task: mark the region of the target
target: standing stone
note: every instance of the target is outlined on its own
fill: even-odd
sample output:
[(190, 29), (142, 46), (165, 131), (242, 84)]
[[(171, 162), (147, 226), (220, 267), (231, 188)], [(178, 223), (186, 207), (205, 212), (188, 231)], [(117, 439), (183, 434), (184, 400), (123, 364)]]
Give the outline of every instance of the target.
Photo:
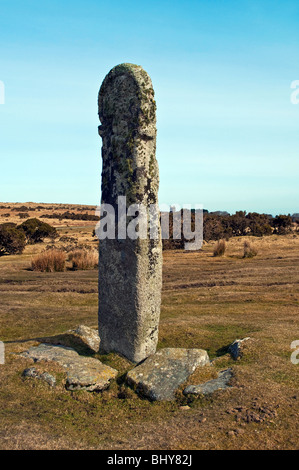
[[(133, 204), (143, 204), (148, 215), (151, 205), (158, 206), (159, 171), (156, 156), (156, 107), (151, 79), (142, 67), (132, 64), (122, 64), (113, 68), (105, 78), (101, 87), (98, 101), (100, 122), (99, 133), (102, 138), (102, 157), (103, 161), (102, 178), (102, 193), (101, 204), (110, 204), (118, 215), (118, 196), (126, 196), (126, 208)], [(123, 226), (119, 221), (116, 225), (115, 239), (106, 238), (100, 241), (99, 256), (99, 320), (100, 352), (107, 353), (114, 351), (123, 355), (133, 362), (139, 362), (155, 352), (158, 338), (158, 328), (160, 312), (162, 277), (162, 250), (160, 228), (158, 220), (156, 239), (150, 239), (149, 223), (146, 224), (145, 238), (132, 239), (127, 235), (123, 236)], [(135, 218), (126, 217), (126, 226)]]

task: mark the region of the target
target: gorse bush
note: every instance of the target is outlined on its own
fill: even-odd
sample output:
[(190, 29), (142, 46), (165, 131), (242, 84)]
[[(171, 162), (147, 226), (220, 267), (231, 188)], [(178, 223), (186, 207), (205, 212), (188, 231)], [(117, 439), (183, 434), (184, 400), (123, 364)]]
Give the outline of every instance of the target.
[(28, 243), (38, 243), (42, 241), (46, 238), (50, 238), (55, 239), (58, 235), (56, 229), (47, 223), (43, 222), (36, 218), (31, 218), (22, 223), (19, 227), (25, 234)]
[(273, 219), (274, 233), (280, 235), (284, 235), (290, 232), (292, 227), (292, 217), (289, 215), (278, 215)]
[(69, 253), (68, 260), (72, 262), (72, 268), (75, 270), (84, 270), (91, 269), (95, 268), (98, 264), (98, 252), (95, 250), (79, 249), (75, 249)]
[(244, 248), (244, 252), (243, 257), (246, 258), (251, 258), (257, 255), (257, 253), (258, 253), (256, 248), (252, 246), (250, 242), (249, 241), (245, 241), (243, 247)]
[(34, 271), (47, 272), (61, 272), (65, 271), (66, 263), (66, 255), (63, 251), (54, 248), (43, 252), (35, 257), (32, 261), (32, 268)]
[(26, 242), (25, 236), (23, 231), (18, 229), (16, 225), (12, 223), (6, 223), (1, 225), (0, 226), (0, 255), (21, 254), (25, 248)]
[(225, 240), (219, 240), (216, 245), (213, 251), (213, 255), (214, 257), (219, 256), (223, 256), (225, 254), (226, 248), (226, 244)]

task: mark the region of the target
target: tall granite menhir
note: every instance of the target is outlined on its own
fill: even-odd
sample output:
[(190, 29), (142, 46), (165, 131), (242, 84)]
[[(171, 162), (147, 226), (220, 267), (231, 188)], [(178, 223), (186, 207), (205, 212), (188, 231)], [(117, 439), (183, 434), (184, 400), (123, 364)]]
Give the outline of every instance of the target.
[[(101, 203), (111, 204), (118, 214), (118, 196), (126, 196), (126, 206), (136, 203), (142, 203), (148, 212), (151, 204), (158, 205), (159, 170), (155, 155), (156, 147), (156, 107), (151, 79), (141, 66), (125, 63), (114, 67), (105, 78), (100, 89), (98, 102), (100, 122), (99, 133), (102, 138), (102, 157), (103, 161), (102, 178), (102, 196)], [(131, 239), (128, 235), (123, 240), (120, 236), (120, 224), (116, 228), (116, 238), (100, 240), (99, 257), (99, 333), (101, 340), (100, 349), (103, 354), (114, 351), (123, 355), (133, 362), (139, 362), (155, 352), (157, 343), (161, 298), (162, 272), (162, 251), (159, 221), (156, 239), (151, 239), (148, 224), (145, 238)], [(127, 217), (126, 225), (135, 218)]]

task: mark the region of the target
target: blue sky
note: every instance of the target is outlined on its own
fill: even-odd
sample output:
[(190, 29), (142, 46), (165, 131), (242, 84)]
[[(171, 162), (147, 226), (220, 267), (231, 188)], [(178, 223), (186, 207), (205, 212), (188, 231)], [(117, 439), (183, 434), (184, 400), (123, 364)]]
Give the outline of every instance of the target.
[(102, 81), (111, 68), (118, 63), (127, 62), (141, 64), (151, 76), (156, 93), (158, 128), (157, 153), (160, 169), (160, 202), (171, 204), (202, 204), (209, 210), (245, 210), (277, 214), (299, 212), (299, 131), (299, 105), (290, 104), (291, 82), (299, 79), (298, 55), (299, 51), (299, 1), (186, 0), (174, 1), (74, 0), (70, 1), (0, 0), (0, 79), (5, 85), (5, 104), (0, 105), (0, 136), (1, 170), (0, 202), (49, 202), (98, 204), (100, 200), (101, 140), (97, 133), (97, 94)]

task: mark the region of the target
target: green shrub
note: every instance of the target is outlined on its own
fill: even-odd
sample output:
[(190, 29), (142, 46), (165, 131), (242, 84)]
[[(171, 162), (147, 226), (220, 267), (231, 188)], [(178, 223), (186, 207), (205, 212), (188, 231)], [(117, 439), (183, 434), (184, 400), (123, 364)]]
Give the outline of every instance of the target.
[(279, 235), (283, 235), (288, 233), (291, 231), (292, 227), (292, 217), (289, 215), (278, 215), (273, 219), (274, 233), (275, 233)]
[(58, 235), (57, 230), (53, 227), (47, 223), (43, 222), (36, 218), (31, 218), (22, 223), (19, 228), (23, 230), (25, 234), (27, 240), (30, 244), (42, 242), (46, 238), (50, 238), (55, 239)]
[(0, 256), (7, 254), (21, 254), (25, 248), (26, 242), (25, 236), (23, 231), (18, 229), (15, 224), (9, 223), (0, 225)]

